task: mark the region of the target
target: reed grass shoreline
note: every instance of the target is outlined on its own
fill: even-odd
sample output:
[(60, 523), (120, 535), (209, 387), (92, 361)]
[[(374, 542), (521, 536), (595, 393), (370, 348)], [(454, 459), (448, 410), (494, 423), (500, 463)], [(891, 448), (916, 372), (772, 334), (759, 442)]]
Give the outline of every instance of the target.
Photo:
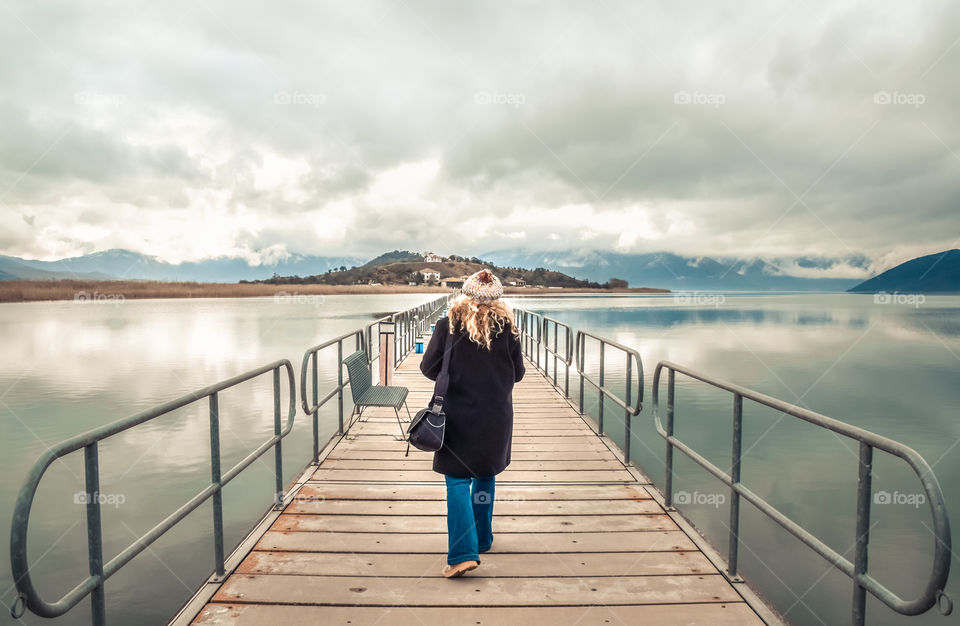
[[(141, 299), (209, 298), (282, 297), (294, 298), (299, 296), (330, 295), (429, 293), (449, 293), (451, 289), (437, 286), (385, 285), (351, 285), (234, 283), (163, 282), (157, 281), (99, 281), (64, 279), (60, 280), (34, 280), (0, 281), (0, 303), (49, 301), (116, 302)], [(505, 287), (505, 294), (509, 295), (608, 294), (670, 293), (665, 289), (641, 288), (607, 289), (528, 287), (517, 288)]]

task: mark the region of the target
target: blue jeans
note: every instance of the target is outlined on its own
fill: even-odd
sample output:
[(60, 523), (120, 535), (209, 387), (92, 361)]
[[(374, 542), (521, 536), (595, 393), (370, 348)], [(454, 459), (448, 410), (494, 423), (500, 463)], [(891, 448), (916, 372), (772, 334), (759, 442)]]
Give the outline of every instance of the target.
[(473, 478), (459, 478), (446, 476), (447, 523), (448, 533), (448, 555), (447, 562), (451, 565), (470, 560), (479, 560), (479, 552), (488, 550), (492, 543), (492, 518), (494, 495), (495, 477)]

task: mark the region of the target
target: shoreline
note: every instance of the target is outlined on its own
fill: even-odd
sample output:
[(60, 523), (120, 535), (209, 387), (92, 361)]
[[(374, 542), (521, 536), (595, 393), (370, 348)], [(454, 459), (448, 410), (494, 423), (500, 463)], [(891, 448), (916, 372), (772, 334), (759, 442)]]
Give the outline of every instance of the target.
[[(64, 279), (60, 280), (28, 280), (0, 281), (0, 303), (52, 301), (109, 301), (120, 302), (129, 299), (231, 298), (284, 296), (437, 293), (449, 293), (451, 289), (437, 286), (385, 285), (268, 284), (264, 283), (200, 283), (194, 282), (83, 280)], [(596, 289), (584, 288), (504, 287), (504, 296), (530, 295), (593, 294), (603, 295), (666, 294), (671, 290), (651, 288)]]

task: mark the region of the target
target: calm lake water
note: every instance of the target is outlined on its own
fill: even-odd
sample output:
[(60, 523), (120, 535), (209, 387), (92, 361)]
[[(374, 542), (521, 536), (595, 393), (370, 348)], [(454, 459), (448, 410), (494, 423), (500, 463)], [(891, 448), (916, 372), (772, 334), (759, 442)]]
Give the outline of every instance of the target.
[[(510, 302), (639, 349), (646, 369), (645, 409), (633, 419), (632, 455), (641, 469), (663, 487), (663, 442), (653, 428), (650, 385), (655, 364), (665, 358), (877, 432), (914, 447), (935, 468), (956, 526), (960, 496), (960, 297), (929, 297), (921, 304), (876, 304), (870, 295), (730, 295), (720, 297), (602, 297), (512, 298)], [(288, 357), (297, 369), (304, 349), (367, 323), (384, 312), (404, 309), (436, 297), (432, 295), (338, 296), (312, 300), (246, 299), (0, 304), (0, 453), (6, 461), (5, 479), (0, 482), (0, 516), (9, 521), (16, 492), (29, 467), (48, 445), (271, 361)], [(744, 413), (743, 480), (748, 486), (852, 560), (857, 469), (856, 445), (807, 424), (746, 404)], [(122, 505), (103, 507), (106, 556), (115, 554), (202, 488), (209, 478), (208, 423), (203, 402), (110, 439), (100, 450), (102, 493), (122, 496)], [(852, 585), (849, 580), (743, 503), (741, 571), (796, 624), (847, 624)], [(112, 623), (164, 624), (212, 570), (211, 509), (206, 504), (107, 582), (108, 615)], [(872, 507), (870, 573), (907, 599), (915, 596), (926, 576), (933, 541), (927, 508), (908, 503), (920, 490), (905, 465), (877, 452), (873, 490), (891, 493), (891, 503)], [(30, 539), (34, 581), (49, 602), (58, 598), (86, 574), (84, 510), (73, 502), (83, 483), (82, 453), (49, 469), (35, 503)], [(676, 434), (723, 468), (730, 462), (731, 396), (678, 377)], [(223, 467), (228, 468), (273, 433), (270, 376), (221, 395)], [(675, 489), (692, 497), (681, 509), (719, 547), (726, 548), (727, 499), (715, 480), (677, 453)], [(270, 452), (224, 489), (227, 546), (237, 543), (272, 501), (272, 456)], [(284, 440), (285, 480), (293, 478), (308, 460), (311, 446), (310, 424), (298, 413), (294, 434)], [(935, 612), (919, 618), (897, 618), (872, 599), (868, 604), (869, 624), (946, 624)], [(0, 543), (0, 601), (8, 606), (13, 600), (6, 537)], [(622, 417), (608, 404), (605, 429), (622, 443)], [(88, 602), (54, 623), (89, 624)], [(324, 442), (337, 427), (334, 413), (323, 414), (321, 438)], [(623, 364), (610, 356), (607, 383), (614, 387)], [(335, 379), (335, 369), (324, 363), (320, 370), (327, 385)], [(960, 599), (956, 562), (949, 595)], [(587, 393), (587, 407), (596, 410), (595, 396)], [(0, 623), (13, 623), (3, 605)], [(28, 615), (25, 624), (50, 623)]]
[[(14, 601), (7, 540), (15, 495), (29, 468), (47, 447), (94, 427), (117, 420), (284, 357), (294, 364), (298, 385), (301, 356), (306, 348), (363, 326), (384, 313), (403, 310), (438, 297), (434, 294), (226, 299), (146, 300), (0, 304), (0, 455), (5, 461), (4, 479), (0, 483), (0, 516), (4, 521), (0, 557), (0, 624), (13, 623), (7, 607)], [(210, 483), (208, 402), (202, 401), (122, 433), (100, 445), (101, 494), (116, 506), (103, 505), (104, 554), (108, 560)], [(165, 624), (213, 569), (212, 506), (207, 502), (107, 582), (107, 615), (112, 624)], [(54, 464), (42, 480), (31, 518), (29, 555), (34, 583), (47, 601), (56, 601), (87, 574), (84, 506), (75, 503), (74, 494), (84, 491), (82, 451)], [(222, 467), (225, 472), (273, 434), (272, 376), (268, 374), (220, 394)], [(239, 541), (272, 503), (274, 454), (270, 451), (224, 488), (225, 545), (228, 549)], [(293, 432), (283, 440), (285, 482), (294, 478), (311, 459), (312, 426), (299, 409)], [(335, 398), (321, 415), (321, 444), (336, 431)], [(53, 623), (90, 624), (88, 600)], [(321, 358), (322, 390), (336, 385), (336, 368)], [(28, 613), (22, 620), (28, 624), (51, 623)], [(286, 383), (282, 381), (284, 421), (287, 408)]]
[[(646, 368), (645, 409), (632, 420), (631, 457), (659, 488), (664, 489), (664, 442), (654, 429), (650, 390), (656, 362), (666, 359), (768, 394), (905, 443), (925, 457), (940, 481), (956, 532), (960, 509), (960, 296), (927, 297), (923, 302), (876, 303), (871, 295), (730, 295), (599, 298), (569, 297), (512, 299), (514, 304), (638, 349)], [(744, 409), (742, 482), (852, 561), (854, 554), (858, 444), (801, 421), (745, 401)], [(740, 572), (796, 625), (833, 625), (849, 623), (852, 582), (745, 502), (741, 504)], [(934, 542), (929, 512), (917, 480), (905, 464), (885, 453), (875, 451), (869, 573), (905, 599), (914, 599), (926, 582)], [(731, 452), (732, 395), (677, 375), (676, 436), (728, 472)], [(681, 453), (675, 452), (674, 495), (689, 502), (678, 506), (725, 556), (729, 524), (728, 493), (719, 482)], [(949, 622), (934, 610), (921, 617), (902, 618), (868, 596), (868, 624), (935, 624)], [(605, 409), (605, 431), (623, 445), (623, 410), (608, 402)], [(622, 355), (611, 350), (606, 359), (608, 387), (621, 389), (624, 372)], [(948, 595), (960, 600), (960, 565), (954, 557)], [(596, 394), (587, 393), (587, 407), (596, 414)], [(577, 378), (571, 378), (571, 396), (578, 396)], [(596, 366), (596, 349), (586, 360)]]

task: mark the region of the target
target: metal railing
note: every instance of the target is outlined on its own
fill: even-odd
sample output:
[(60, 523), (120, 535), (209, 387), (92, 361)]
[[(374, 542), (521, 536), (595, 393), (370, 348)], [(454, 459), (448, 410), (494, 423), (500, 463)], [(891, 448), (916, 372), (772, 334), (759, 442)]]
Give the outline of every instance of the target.
[[(558, 368), (561, 363), (565, 365), (564, 396), (570, 399), (569, 378), (571, 365), (579, 377), (579, 412), (585, 415), (584, 404), (585, 384), (589, 384), (597, 390), (599, 398), (597, 417), (598, 434), (604, 435), (604, 411), (605, 399), (609, 398), (624, 410), (624, 462), (630, 464), (630, 443), (632, 432), (632, 418), (640, 413), (642, 409), (644, 374), (640, 354), (634, 349), (609, 339), (583, 331), (574, 331), (571, 326), (549, 317), (520, 308), (515, 308), (514, 312), (520, 334), (523, 353), (530, 359), (541, 373), (558, 388)], [(606, 385), (606, 347), (614, 348), (624, 354), (625, 364), (623, 397)], [(586, 344), (589, 339), (599, 344), (599, 380), (592, 379), (587, 371)], [(559, 340), (562, 331), (564, 341)], [(550, 361), (553, 365), (551, 378)]]
[[(654, 420), (657, 431), (666, 441), (666, 477), (664, 499), (667, 507), (672, 507), (673, 449), (678, 449), (730, 488), (731, 499), (727, 575), (737, 577), (739, 538), (740, 498), (743, 498), (854, 581), (851, 622), (855, 626), (864, 624), (867, 592), (898, 613), (905, 615), (919, 615), (936, 605), (945, 616), (952, 612), (952, 602), (943, 590), (949, 575), (951, 552), (951, 532), (945, 503), (939, 484), (925, 460), (910, 447), (860, 428), (729, 382), (715, 378), (664, 360), (656, 366), (653, 383)], [(743, 404), (744, 398), (859, 442), (859, 468), (857, 497), (855, 558), (852, 563), (740, 482)], [(872, 487), (872, 466), (874, 448), (903, 459), (920, 480), (931, 508), (935, 538), (932, 569), (925, 588), (918, 598), (906, 602), (868, 574), (867, 565)], [(677, 372), (733, 394), (733, 430), (730, 472), (725, 472), (674, 436), (675, 381)], [(666, 427), (661, 422), (659, 391), (661, 373), (665, 368), (668, 372), (666, 418)]]
[[(319, 461), (320, 444), (319, 435), (319, 409), (328, 401), (335, 396), (337, 397), (338, 425), (337, 435), (342, 435), (345, 431), (344, 427), (343, 392), (350, 379), (344, 380), (343, 369), (344, 352), (343, 347), (344, 342), (352, 338), (355, 343), (354, 351), (365, 350), (369, 364), (380, 358), (380, 354), (373, 355), (373, 346), (372, 328), (381, 322), (388, 320), (390, 316), (385, 316), (359, 329), (349, 332), (307, 349), (302, 357), (300, 377), (300, 394), (302, 410), (312, 419), (313, 444), (312, 449), (312, 463), (316, 465)], [(337, 346), (337, 385), (320, 400), (319, 396), (319, 377), (318, 358), (321, 351), (332, 346)], [(308, 365), (310, 369), (309, 378), (312, 382), (312, 404), (308, 404), (307, 395), (308, 387)]]
[(517, 308), (514, 312), (516, 321), (521, 337), (521, 345), (523, 353), (533, 362), (538, 369), (540, 368), (541, 342), (543, 327), (542, 317), (539, 314)]
[[(302, 410), (312, 419), (313, 433), (313, 452), (312, 463), (316, 464), (319, 459), (320, 444), (319, 437), (319, 409), (335, 396), (337, 397), (338, 435), (343, 435), (350, 426), (344, 427), (343, 395), (350, 378), (344, 379), (343, 364), (344, 355), (343, 348), (344, 341), (354, 340), (354, 350), (366, 350), (368, 364), (374, 372), (373, 363), (384, 356), (373, 348), (380, 343), (374, 340), (373, 328), (383, 322), (393, 322), (394, 342), (394, 368), (414, 347), (417, 336), (423, 332), (424, 326), (436, 320), (445, 308), (450, 296), (444, 296), (413, 308), (377, 319), (362, 328), (349, 332), (306, 350), (302, 358), (300, 381), (300, 394)], [(321, 400), (319, 386), (318, 358), (321, 351), (335, 345), (337, 349), (337, 384)], [(308, 403), (308, 380), (312, 381), (311, 397), (312, 404)]]
[[(576, 368), (580, 378), (579, 399), (579, 410), (583, 414), (584, 396), (584, 382), (588, 383), (596, 389), (599, 396), (597, 422), (599, 435), (604, 435), (604, 407), (606, 398), (610, 398), (624, 410), (624, 464), (630, 464), (631, 432), (632, 417), (638, 415), (642, 409), (644, 375), (641, 358), (637, 350), (603, 337), (580, 330), (576, 332)], [(620, 398), (617, 393), (606, 386), (605, 373), (606, 350), (608, 346), (622, 352), (625, 358), (624, 398)], [(599, 348), (599, 380), (591, 379), (586, 370), (586, 344), (588, 339), (598, 342)], [(635, 373), (633, 367), (634, 361), (636, 365)], [(631, 385), (635, 380), (636, 386)]]
[[(558, 367), (561, 362), (564, 366), (564, 394), (569, 397), (569, 386), (570, 368), (573, 362), (574, 342), (574, 334), (570, 326), (562, 322), (546, 316), (542, 316), (542, 330), (544, 357), (544, 374), (549, 378), (550, 357), (552, 354), (553, 370), (553, 376), (552, 380), (554, 387), (558, 387)], [(561, 356), (559, 338), (561, 328), (563, 332), (563, 352)]]
[(447, 295), (401, 312), (389, 316), (389, 320), (394, 323), (394, 340), (395, 344), (393, 365), (395, 369), (413, 349), (418, 336), (421, 336), (429, 325), (438, 319), (446, 308), (452, 295)]
[[(216, 580), (224, 578), (224, 544), (222, 502), (222, 488), (273, 446), (275, 453), (275, 506), (282, 501), (283, 493), (281, 440), (291, 432), (296, 414), (294, 373), (290, 361), (283, 359), (260, 367), (140, 413), (79, 435), (52, 447), (40, 457), (31, 469), (18, 495), (11, 528), (10, 545), (12, 573), (19, 595), (10, 613), (18, 619), (27, 608), (41, 617), (56, 617), (64, 614), (89, 595), (91, 599), (93, 623), (98, 626), (106, 624), (104, 582), (203, 503), (212, 498)], [(211, 481), (209, 485), (109, 561), (103, 562), (98, 444), (109, 437), (204, 399), (209, 398)], [(50, 603), (41, 598), (30, 577), (30, 565), (27, 555), (27, 540), (30, 512), (37, 489), (46, 471), (54, 461), (80, 449), (84, 451), (87, 540), (89, 576), (57, 601)], [(225, 473), (221, 472), (220, 443), (219, 392), (273, 371), (274, 435)], [(280, 369), (286, 369), (289, 383), (289, 404), (286, 426), (282, 428), (280, 382)]]

